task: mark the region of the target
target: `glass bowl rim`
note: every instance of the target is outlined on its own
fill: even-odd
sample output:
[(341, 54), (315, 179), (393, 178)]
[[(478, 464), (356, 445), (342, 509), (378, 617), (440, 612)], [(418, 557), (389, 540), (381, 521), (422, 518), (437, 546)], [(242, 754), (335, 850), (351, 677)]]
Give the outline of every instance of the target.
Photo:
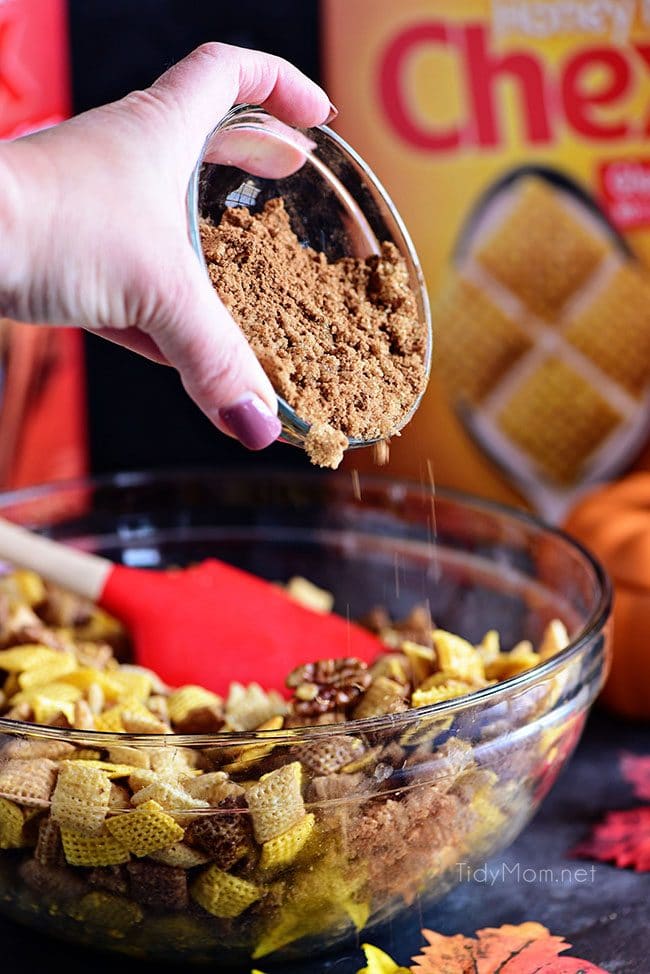
[[(207, 734), (136, 734), (66, 728), (4, 718), (0, 718), (0, 734), (14, 734), (106, 747), (117, 744), (150, 747), (184, 746), (203, 747), (251, 745), (262, 742), (288, 745), (314, 739), (406, 729), (411, 722), (455, 715), (488, 701), (493, 702), (518, 691), (532, 688), (560, 670), (584, 649), (604, 628), (611, 614), (612, 602), (612, 582), (603, 565), (584, 545), (562, 529), (548, 524), (538, 516), (522, 509), (453, 488), (436, 487), (433, 496), (470, 511), (495, 515), (561, 541), (586, 561), (594, 576), (598, 592), (596, 605), (584, 626), (562, 651), (540, 664), (519, 674), (456, 698), (394, 714), (345, 721), (329, 725), (318, 725), (263, 731), (232, 731)], [(254, 481), (259, 479), (260, 472), (233, 467), (219, 470), (204, 467), (172, 468), (128, 470), (105, 474), (59, 480), (7, 491), (0, 491), (0, 517), (4, 508), (36, 501), (72, 490), (137, 487), (163, 481), (176, 483), (231, 479)], [(285, 481), (289, 475), (293, 482), (308, 485), (319, 481), (343, 485), (353, 490), (349, 474), (344, 472), (323, 475), (316, 472), (289, 472), (279, 468), (261, 472), (266, 481)], [(433, 493), (432, 489), (412, 479), (375, 475), (362, 475), (361, 483), (375, 488), (411, 490), (428, 497)]]
[[(387, 208), (401, 236), (407, 257), (418, 283), (419, 294), (427, 335), (423, 386), (411, 408), (392, 435), (396, 435), (408, 425), (418, 408), (425, 394), (431, 374), (434, 344), (430, 303), (424, 273), (412, 238), (392, 198), (371, 167), (342, 136), (325, 124), (317, 125), (304, 129), (284, 123), (290, 129), (305, 132), (316, 130), (324, 134), (343, 156), (348, 156), (363, 172), (365, 177)], [(207, 145), (216, 132), (232, 123), (245, 122), (247, 116), (259, 116), (272, 119), (276, 117), (263, 107), (252, 103), (243, 103), (234, 106), (218, 121), (206, 138), (190, 179), (187, 192), (188, 232), (193, 249), (207, 276), (207, 267), (201, 243), (197, 218), (198, 210), (200, 172)], [(311, 424), (298, 415), (285, 399), (274, 390), (278, 405), (278, 415), (290, 437), (300, 436), (304, 439), (308, 432)], [(372, 445), (382, 441), (382, 436), (365, 440), (350, 437), (347, 449), (352, 450)], [(284, 141), (279, 133), (271, 131), (269, 137)], [(311, 152), (305, 151), (306, 162), (310, 160)], [(295, 442), (288, 437), (286, 442)]]

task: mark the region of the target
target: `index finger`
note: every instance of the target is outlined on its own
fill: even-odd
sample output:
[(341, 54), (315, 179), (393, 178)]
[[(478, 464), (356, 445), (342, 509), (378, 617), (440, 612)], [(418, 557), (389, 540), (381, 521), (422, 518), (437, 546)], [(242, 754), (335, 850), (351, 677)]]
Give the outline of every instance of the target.
[(200, 145), (213, 127), (233, 105), (247, 102), (263, 106), (273, 115), (292, 126), (309, 127), (322, 123), (331, 116), (332, 107), (326, 93), (293, 65), (283, 59), (262, 52), (243, 49), (220, 43), (209, 43), (201, 46), (162, 75), (148, 90), (180, 115), (195, 150), (197, 141)]

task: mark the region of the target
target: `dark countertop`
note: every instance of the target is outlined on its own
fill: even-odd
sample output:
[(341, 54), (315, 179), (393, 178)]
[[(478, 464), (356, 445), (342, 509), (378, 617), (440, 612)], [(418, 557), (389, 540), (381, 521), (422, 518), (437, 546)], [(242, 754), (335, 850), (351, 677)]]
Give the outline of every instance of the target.
[[(405, 964), (421, 945), (420, 926), (427, 926), (446, 934), (463, 933), (469, 936), (482, 927), (535, 920), (573, 944), (571, 953), (604, 968), (610, 974), (648, 974), (650, 967), (650, 926), (648, 916), (650, 897), (650, 873), (641, 874), (601, 864), (568, 859), (566, 853), (607, 810), (622, 809), (640, 804), (618, 772), (618, 758), (621, 751), (650, 754), (650, 726), (627, 724), (595, 711), (590, 719), (579, 747), (532, 823), (506, 853), (490, 861), (490, 879), (465, 881), (423, 917), (394, 928), (383, 937), (368, 938), (390, 952), (400, 962)], [(90, 966), (95, 974), (114, 974), (117, 964), (122, 974), (133, 974), (148, 967), (140, 960), (98, 954), (58, 942), (0, 919), (0, 942), (5, 962), (15, 962), (29, 970), (46, 962), (49, 968), (61, 965), (68, 974), (87, 973)], [(363, 965), (361, 952), (330, 963), (317, 961), (304, 968), (291, 968), (292, 974), (322, 973), (351, 974)], [(166, 968), (157, 962), (155, 969), (163, 972)]]

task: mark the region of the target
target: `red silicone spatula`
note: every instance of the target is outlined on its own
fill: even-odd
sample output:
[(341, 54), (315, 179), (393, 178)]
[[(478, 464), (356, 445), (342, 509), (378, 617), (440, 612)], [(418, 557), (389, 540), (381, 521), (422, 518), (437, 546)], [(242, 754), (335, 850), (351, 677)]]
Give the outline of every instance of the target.
[(170, 571), (154, 571), (117, 565), (107, 560), (52, 541), (0, 519), (0, 558), (17, 566), (36, 571), (46, 579), (97, 603), (125, 623), (133, 640), (136, 662), (157, 672), (164, 681), (173, 686), (194, 682), (225, 695), (231, 682), (257, 682), (266, 688), (282, 689), (286, 675), (298, 665), (323, 658), (356, 657), (370, 663), (379, 653), (383, 645), (370, 633), (337, 614), (321, 614), (296, 603), (277, 586), (213, 558), (192, 567)]

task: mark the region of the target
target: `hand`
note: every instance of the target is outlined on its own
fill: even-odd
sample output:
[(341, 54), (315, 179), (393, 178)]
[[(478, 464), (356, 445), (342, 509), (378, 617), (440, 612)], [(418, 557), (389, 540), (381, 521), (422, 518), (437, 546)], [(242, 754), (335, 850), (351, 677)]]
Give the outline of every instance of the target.
[(211, 42), (201, 47), (166, 72), (150, 88), (74, 118), (58, 126), (0, 147), (2, 254), (0, 258), (0, 315), (22, 321), (77, 325), (96, 332), (143, 355), (176, 368), (188, 393), (214, 424), (252, 449), (264, 448), (281, 432), (274, 391), (243, 335), (216, 294), (188, 239), (186, 197), (190, 177), (209, 132), (232, 105), (245, 102), (260, 104), (283, 121), (306, 128), (331, 118), (332, 108), (325, 93), (289, 63), (266, 54)]

